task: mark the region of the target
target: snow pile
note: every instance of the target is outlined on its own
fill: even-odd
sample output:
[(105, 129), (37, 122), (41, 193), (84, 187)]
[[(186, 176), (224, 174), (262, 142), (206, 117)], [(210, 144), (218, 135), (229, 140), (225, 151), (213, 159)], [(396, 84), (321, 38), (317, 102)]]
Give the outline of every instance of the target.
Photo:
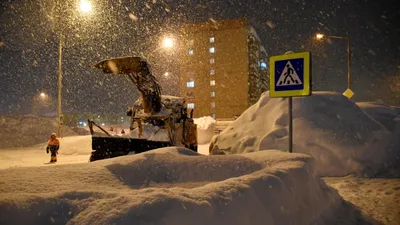
[[(81, 136), (67, 137), (60, 139), (60, 145), (59, 154), (62, 155), (87, 155), (91, 154), (92, 150), (92, 140), (91, 135), (87, 135), (85, 136)], [(44, 150), (46, 146), (47, 145), (44, 145)]]
[(390, 131), (395, 132), (400, 135), (400, 108), (395, 107), (391, 107), (377, 103), (367, 102), (361, 102), (356, 104), (373, 118), (384, 126)]
[(198, 144), (205, 144), (209, 143), (214, 135), (214, 131), (216, 124), (216, 120), (213, 118), (209, 116), (205, 116), (207, 117), (196, 118), (194, 119), (194, 123), (197, 124), (197, 132)]
[[(314, 157), (317, 163), (317, 169), (320, 174), (326, 176), (341, 176), (353, 173), (368, 175), (375, 174), (388, 165), (390, 158), (396, 158), (399, 146), (393, 145), (390, 131), (362, 110), (352, 101), (340, 94), (328, 92), (314, 92), (311, 97), (293, 98), (293, 127), (294, 152), (309, 154)], [(287, 151), (288, 147), (288, 110), (287, 99), (277, 98), (269, 98), (269, 93), (265, 92), (258, 102), (247, 110), (225, 130), (213, 139), (210, 145), (210, 154), (226, 154), (241, 153), (272, 149)]]
[[(158, 224), (193, 225), (202, 224), (217, 225), (221, 224), (242, 225), (265, 224), (290, 224), (307, 225), (324, 219), (321, 215), (326, 215), (342, 202), (339, 195), (318, 178), (315, 172), (313, 160), (308, 156), (300, 154), (289, 154), (276, 151), (265, 151), (240, 155), (218, 156), (201, 156), (192, 151), (181, 148), (172, 147), (155, 150), (141, 154), (108, 159), (92, 163), (43, 167), (6, 169), (2, 171), (0, 186), (0, 224)], [(354, 218), (348, 217), (347, 221), (355, 223)]]
[[(152, 124), (147, 123), (143, 123), (142, 126), (142, 139), (146, 139), (154, 141), (166, 141), (168, 142), (170, 140), (168, 135), (168, 131), (157, 126), (153, 126)], [(130, 131), (129, 135), (126, 135), (133, 138), (139, 138), (139, 128), (135, 128), (134, 130)]]
[[(21, 147), (31, 146), (37, 144), (45, 142), (50, 138), (51, 133), (56, 132), (58, 125), (56, 119), (52, 118), (29, 115), (22, 116), (0, 116), (0, 148)], [(62, 136), (69, 136), (78, 135), (73, 131), (67, 127), (63, 127), (62, 132)]]

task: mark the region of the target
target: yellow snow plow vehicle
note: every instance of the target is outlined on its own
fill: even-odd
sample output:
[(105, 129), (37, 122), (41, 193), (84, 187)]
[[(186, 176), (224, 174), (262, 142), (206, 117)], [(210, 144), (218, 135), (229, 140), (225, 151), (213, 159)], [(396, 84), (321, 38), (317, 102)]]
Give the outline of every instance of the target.
[[(139, 57), (124, 57), (104, 60), (96, 64), (95, 67), (103, 70), (103, 72), (127, 76), (139, 90), (140, 96), (133, 106), (128, 109), (127, 114), (131, 119), (130, 124), (130, 132), (122, 136), (113, 136), (90, 119), (88, 124), (92, 135), (92, 150), (90, 161), (92, 161), (135, 153), (139, 153), (158, 148), (170, 146), (184, 146), (192, 150), (197, 152), (197, 127), (192, 118), (193, 110), (188, 114), (184, 98), (172, 96), (161, 95), (161, 90), (156, 78), (153, 75), (147, 62)], [(104, 132), (100, 134), (94, 132), (94, 125)]]

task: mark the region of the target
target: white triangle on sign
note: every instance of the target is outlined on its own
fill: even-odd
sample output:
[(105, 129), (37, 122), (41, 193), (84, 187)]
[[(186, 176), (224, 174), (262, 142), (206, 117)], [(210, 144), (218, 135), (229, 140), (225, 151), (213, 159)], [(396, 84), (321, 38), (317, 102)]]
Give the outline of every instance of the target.
[(292, 64), (288, 61), (276, 84), (276, 86), (283, 86), (298, 85), (302, 84), (302, 82)]

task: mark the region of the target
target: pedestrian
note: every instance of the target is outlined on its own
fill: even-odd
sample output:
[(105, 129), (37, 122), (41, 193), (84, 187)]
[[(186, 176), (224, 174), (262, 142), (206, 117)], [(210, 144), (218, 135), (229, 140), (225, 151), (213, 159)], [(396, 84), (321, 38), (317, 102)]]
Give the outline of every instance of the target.
[(51, 158), (50, 163), (58, 162), (57, 161), (57, 156), (60, 144), (59, 140), (57, 138), (55, 133), (52, 133), (50, 139), (48, 140), (48, 144), (46, 150), (47, 153), (51, 152)]

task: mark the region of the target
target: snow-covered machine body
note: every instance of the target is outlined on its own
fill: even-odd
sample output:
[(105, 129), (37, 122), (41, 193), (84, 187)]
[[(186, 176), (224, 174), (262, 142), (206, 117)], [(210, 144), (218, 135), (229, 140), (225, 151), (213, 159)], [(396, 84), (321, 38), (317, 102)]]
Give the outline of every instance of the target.
[[(126, 75), (132, 81), (139, 91), (141, 95), (134, 105), (128, 109), (127, 114), (131, 119), (130, 124), (130, 132), (122, 136), (113, 136), (92, 121), (88, 121), (92, 136), (92, 152), (90, 161), (120, 156), (132, 153), (140, 153), (157, 148), (171, 146), (184, 146), (197, 152), (197, 128), (192, 119), (193, 110), (188, 117), (188, 114), (184, 98), (172, 96), (161, 95), (160, 87), (156, 79), (152, 74), (149, 66), (146, 61), (139, 57), (125, 57), (105, 60), (95, 65), (95, 67), (102, 69), (105, 73), (109, 73)], [(94, 125), (99, 127), (105, 134), (96, 134), (92, 131)]]

